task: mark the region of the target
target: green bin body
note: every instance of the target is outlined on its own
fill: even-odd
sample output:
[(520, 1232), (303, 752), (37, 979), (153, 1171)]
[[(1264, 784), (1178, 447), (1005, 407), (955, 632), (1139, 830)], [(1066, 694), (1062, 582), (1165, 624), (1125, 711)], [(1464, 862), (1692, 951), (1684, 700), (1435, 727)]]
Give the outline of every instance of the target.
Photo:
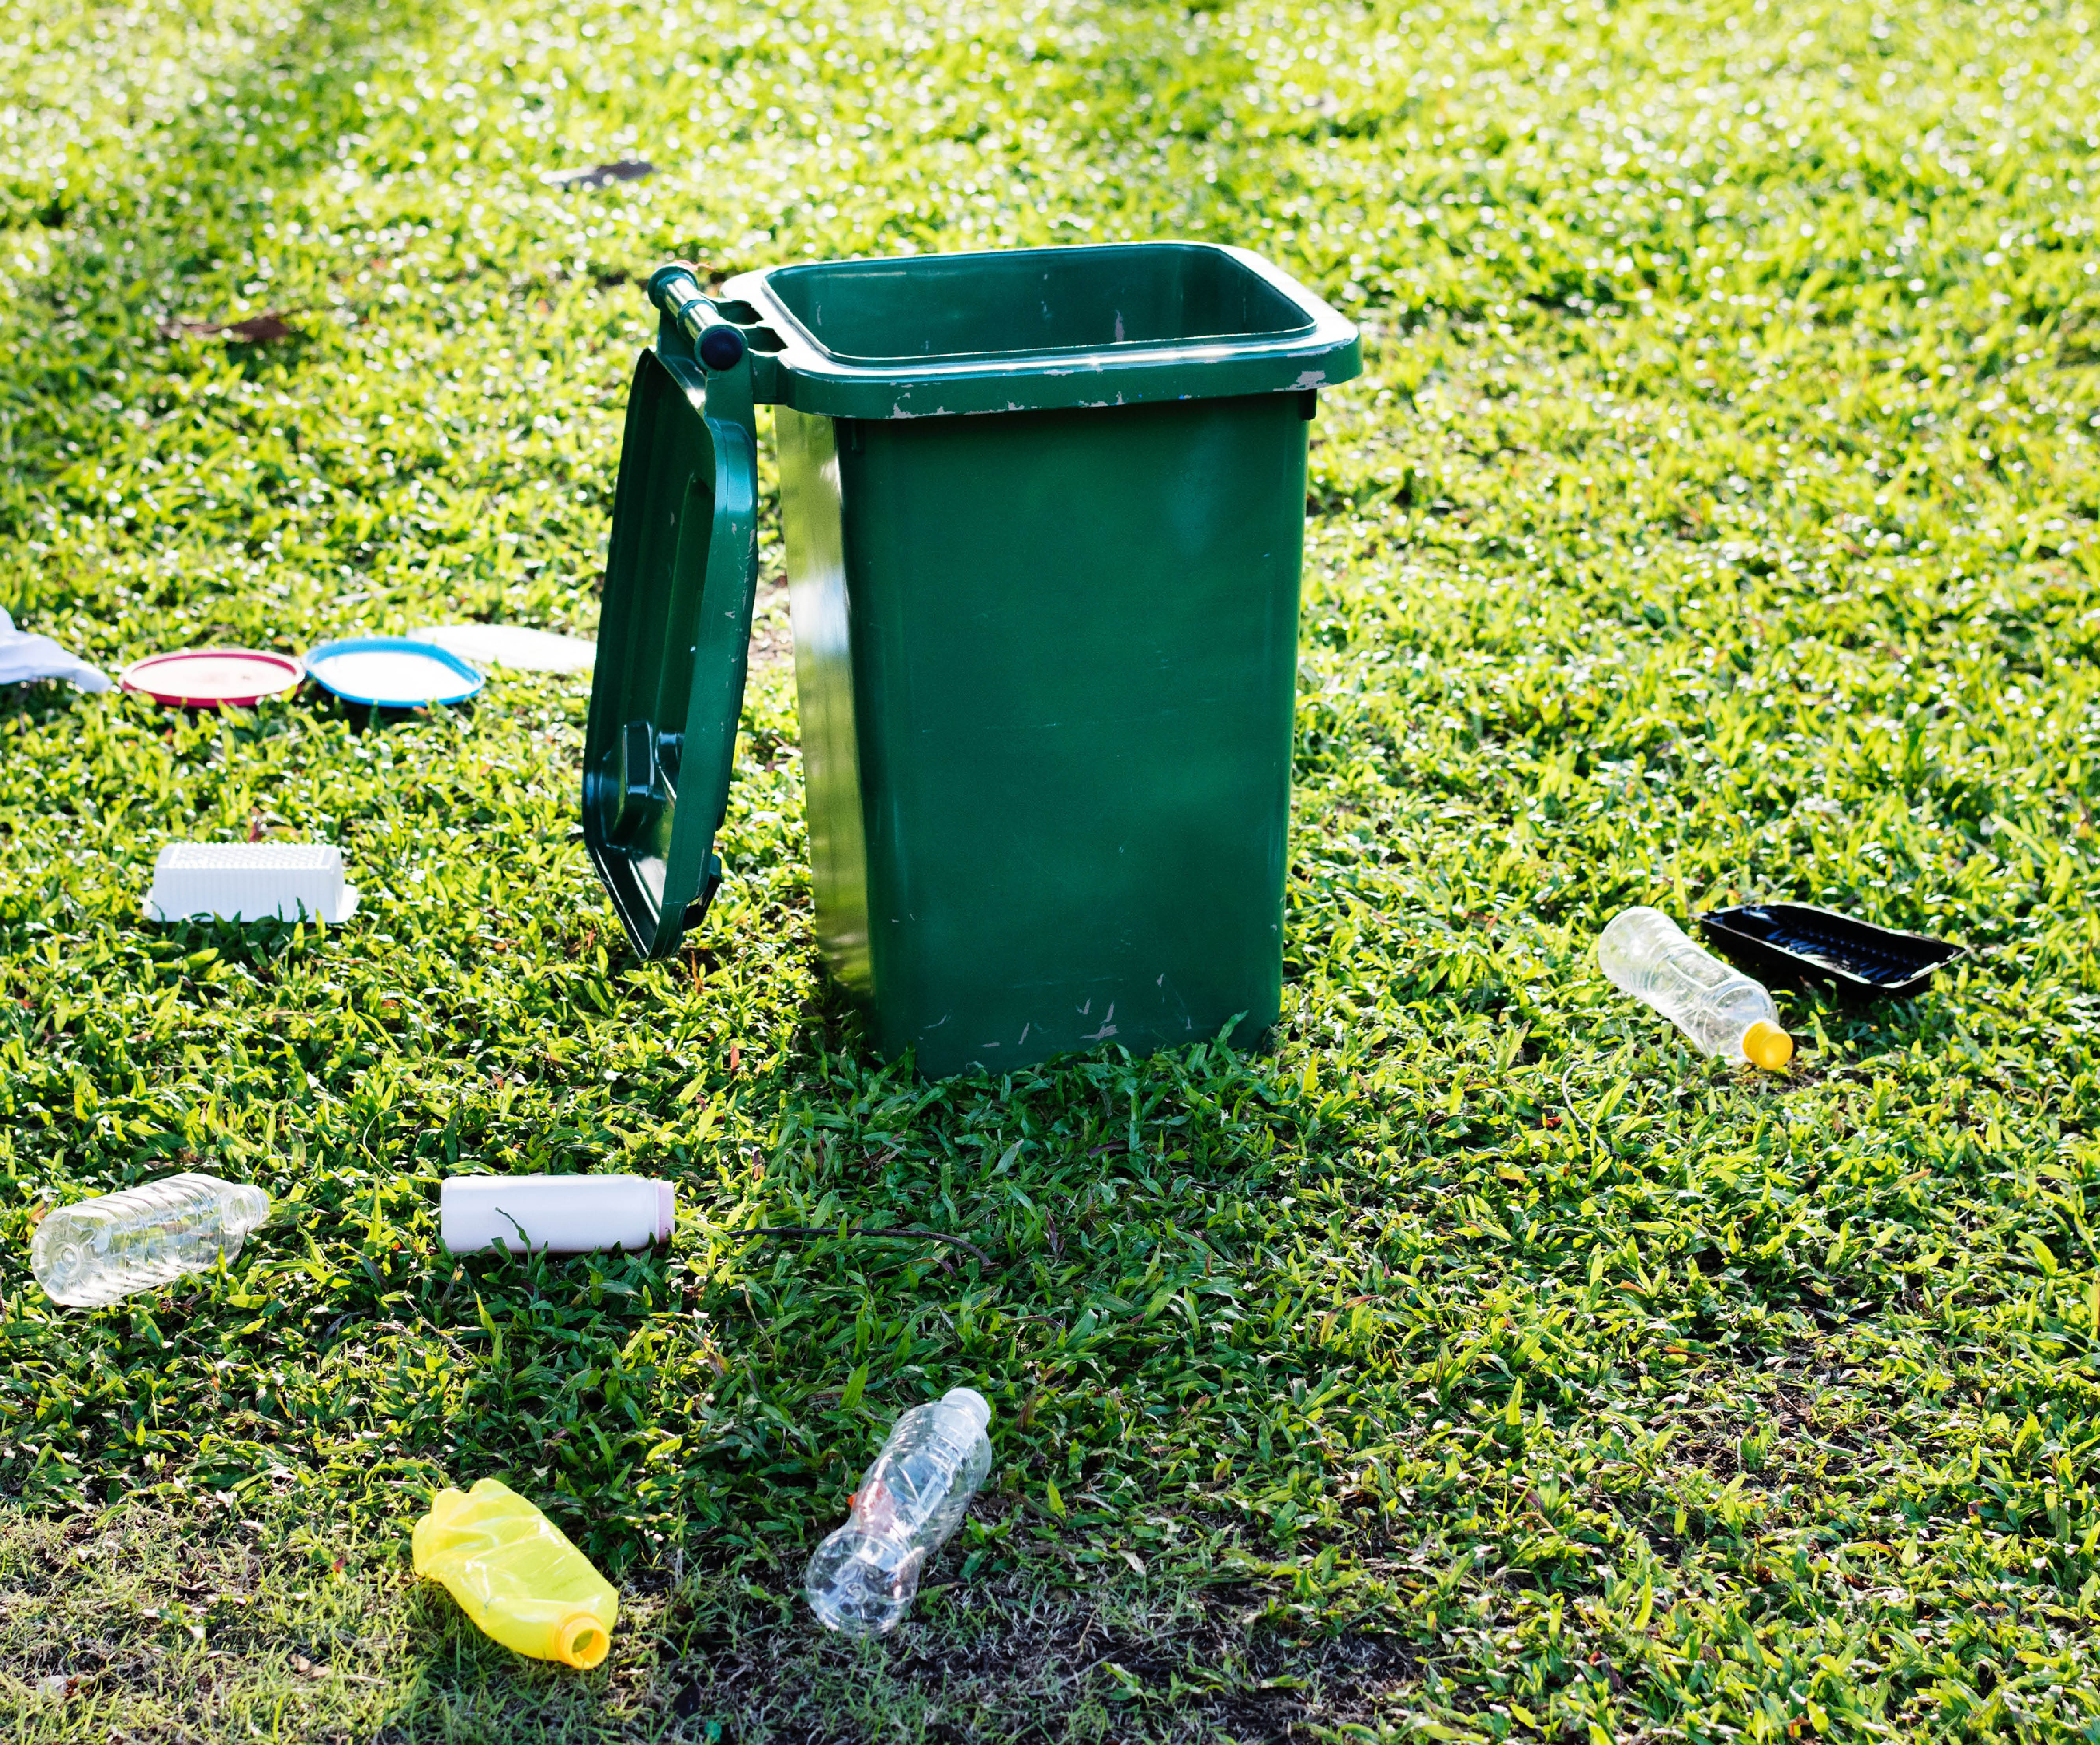
[(1112, 1042), (1139, 1051), (1218, 1034), (1249, 1041), (1277, 1015), (1308, 425), (1319, 388), (1357, 373), (1356, 333), (1327, 307), (1251, 254), (1201, 244), (1165, 243), (804, 264), (744, 275), (709, 298), (678, 267), (651, 281), (664, 320), (630, 395), (585, 758), (585, 839), (638, 950), (662, 956), (699, 917), (720, 873), (711, 848), (726, 800), (755, 576), (752, 404), (774, 406), (817, 926), (827, 968), (862, 1005), (885, 1056), (911, 1052), (928, 1075), (1017, 1067), (1057, 1052)]

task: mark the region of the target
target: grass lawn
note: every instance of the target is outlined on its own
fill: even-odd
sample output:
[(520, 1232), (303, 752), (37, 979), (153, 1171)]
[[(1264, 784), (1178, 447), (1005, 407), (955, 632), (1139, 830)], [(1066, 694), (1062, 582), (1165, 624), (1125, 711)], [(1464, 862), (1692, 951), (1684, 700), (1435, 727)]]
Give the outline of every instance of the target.
[[(593, 631), (627, 373), (653, 324), (638, 280), (679, 253), (726, 272), (811, 256), (1186, 235), (1258, 249), (1363, 324), (1367, 373), (1321, 407), (1308, 511), (1285, 1020), (1260, 1051), (1096, 1055), (930, 1086), (876, 1061), (816, 970), (771, 463), (760, 634), (716, 910), (675, 964), (633, 960), (576, 828), (585, 682), (499, 674), (474, 710), (372, 727), (309, 700), (189, 719), (43, 687), (0, 696), (0, 1724), (9, 1741), (372, 1741), (2100, 1739), (2100, 878), (2092, 803), (2100, 778), (2100, 23), (2089, 4), (1440, 3), (762, 0), (755, 4), (6, 0), (0, 10), (0, 605), (108, 668), (174, 645), (280, 646), (469, 616)], [(1860, 1013), (1789, 995), (1796, 1067), (1766, 1079), (1704, 1062), (1596, 973), (1594, 934), (1630, 902), (1687, 912), (1755, 895), (1819, 901), (1973, 948), (1927, 999)], [(899, 1635), (866, 1650), (821, 1638), (799, 1601), (800, 1570), (897, 1410), (966, 1381), (994, 1401), (995, 1478)], [(538, 1500), (625, 1590), (612, 1659), (589, 1676), (515, 1661), (408, 1570), (408, 1530), (434, 1486), (498, 1473)], [(95, 1313), (55, 1310), (29, 1279), (26, 1243), (42, 1208), (188, 1165), (264, 1184), (281, 1210), (227, 1271)], [(678, 1241), (651, 1258), (452, 1263), (435, 1242), (437, 1183), (459, 1168), (636, 1168), (679, 1181)], [(139, 905), (161, 843), (264, 831), (342, 844), (364, 907), (340, 930), (143, 925)], [(990, 1256), (904, 1240), (770, 1240), (750, 1228), (852, 1221), (960, 1234)], [(564, 189), (546, 174), (632, 157), (653, 177)], [(293, 338), (206, 330), (276, 311)]]

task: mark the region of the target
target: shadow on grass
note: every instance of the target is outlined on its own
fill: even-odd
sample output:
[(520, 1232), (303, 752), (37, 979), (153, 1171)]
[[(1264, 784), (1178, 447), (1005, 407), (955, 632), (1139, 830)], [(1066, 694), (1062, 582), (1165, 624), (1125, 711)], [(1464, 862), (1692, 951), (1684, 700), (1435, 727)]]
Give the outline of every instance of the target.
[[(1956, 1032), (1952, 1004), (1943, 998), (1935, 999), (1930, 988), (1912, 999), (1848, 1000), (1824, 990), (1780, 989), (1783, 1014), (1799, 1032), (1812, 1026), (1836, 1046), (1838, 1058), (1858, 1063), (1846, 1069), (1855, 1076), (1872, 1076), (1872, 1058), (1877, 1054), (1904, 1051), (1921, 1044), (1935, 1052), (1943, 1050)], [(1943, 984), (1948, 978), (1943, 974), (1935, 979)]]
[(1257, 1628), (1245, 1588), (1161, 1584), (1135, 1597), (1069, 1566), (962, 1585), (951, 1550), (911, 1619), (889, 1640), (860, 1645), (823, 1635), (799, 1601), (800, 1547), (747, 1556), (733, 1567), (645, 1573), (627, 1581), (612, 1657), (585, 1675), (517, 1658), (479, 1635), (443, 1591), (408, 1571), (405, 1517), (397, 1535), (344, 1528), (250, 1484), (244, 1494), (201, 1495), (181, 1509), (142, 1500), (64, 1518), (0, 1514), (0, 1694), (29, 1745), (114, 1731), (135, 1741), (275, 1737), (420, 1745), (421, 1742), (738, 1741), (969, 1740), (1267, 1740), (1305, 1724), (1374, 1723), (1418, 1668), (1399, 1638), (1349, 1634), (1295, 1642)]

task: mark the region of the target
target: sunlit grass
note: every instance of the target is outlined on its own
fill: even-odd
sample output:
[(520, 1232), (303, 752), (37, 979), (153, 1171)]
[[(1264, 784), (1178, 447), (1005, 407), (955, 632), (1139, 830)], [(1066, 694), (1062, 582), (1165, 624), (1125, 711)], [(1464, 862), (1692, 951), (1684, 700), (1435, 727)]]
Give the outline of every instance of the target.
[[(24, 1738), (2088, 1738), (2100, 1727), (2097, 953), (2092, 806), (2100, 736), (2100, 272), (2096, 20), (2078, 7), (174, 7), (76, 12), (33, 0), (0, 36), (0, 605), (104, 665), (216, 640), (284, 647), (469, 615), (590, 634), (643, 274), (676, 254), (725, 272), (810, 256), (1184, 234), (1258, 248), (1363, 324), (1367, 373), (1321, 404), (1308, 512), (1286, 1019), (1264, 1051), (1075, 1058), (1006, 1079), (927, 1085), (876, 1062), (815, 971), (783, 613), (769, 594), (723, 852), (734, 876), (685, 959), (637, 965), (588, 867), (575, 824), (584, 685), (500, 674), (471, 713), (373, 726), (308, 699), (198, 720), (47, 689), (0, 699), (0, 1683)], [(1786, 996), (1802, 1053), (1784, 1080), (1710, 1067), (1600, 981), (1590, 942), (1627, 902), (1688, 912), (1754, 895), (1822, 902), (1974, 948), (1926, 1000), (1860, 1014)], [(995, 1402), (995, 1478), (905, 1632), (865, 1654), (819, 1641), (797, 1606), (798, 1572), (897, 1410), (966, 1380)], [(558, 1680), (484, 1645), (407, 1571), (407, 1526), (435, 1485), (495, 1473), (537, 1500), (626, 1587), (629, 1623), (601, 1673)], [(54, 1310), (25, 1264), (38, 1208), (183, 1165), (262, 1182), (283, 1206), (228, 1273), (90, 1314)], [(680, 1183), (675, 1248), (633, 1260), (454, 1263), (436, 1244), (436, 1183), (455, 1168), (646, 1170)], [(148, 926), (139, 908), (160, 844), (264, 830), (342, 843), (364, 906), (343, 930)], [(985, 1249), (757, 1238), (759, 1225), (938, 1228)], [(177, 330), (272, 309), (302, 337), (269, 347)], [(642, 157), (652, 179), (565, 193), (545, 172)]]

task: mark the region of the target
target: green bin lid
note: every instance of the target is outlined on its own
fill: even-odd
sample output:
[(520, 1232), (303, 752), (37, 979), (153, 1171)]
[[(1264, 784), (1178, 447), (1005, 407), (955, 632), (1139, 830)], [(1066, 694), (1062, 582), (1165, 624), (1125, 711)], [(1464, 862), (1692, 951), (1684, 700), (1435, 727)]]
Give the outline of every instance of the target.
[(810, 413), (859, 419), (1086, 407), (1320, 389), (1360, 373), (1360, 342), (1354, 326), (1289, 276), (1246, 250), (1201, 242), (1165, 241), (804, 263), (765, 269), (730, 280), (722, 295), (749, 305), (764, 326), (752, 334), (755, 398)]
[(585, 843), (638, 952), (668, 956), (709, 902), (721, 876), (712, 841), (725, 814), (745, 678), (756, 575), (756, 458), (741, 358), (728, 371), (731, 416), (717, 416), (719, 378), (686, 350), (642, 352), (630, 388), (586, 737), (581, 813)]

